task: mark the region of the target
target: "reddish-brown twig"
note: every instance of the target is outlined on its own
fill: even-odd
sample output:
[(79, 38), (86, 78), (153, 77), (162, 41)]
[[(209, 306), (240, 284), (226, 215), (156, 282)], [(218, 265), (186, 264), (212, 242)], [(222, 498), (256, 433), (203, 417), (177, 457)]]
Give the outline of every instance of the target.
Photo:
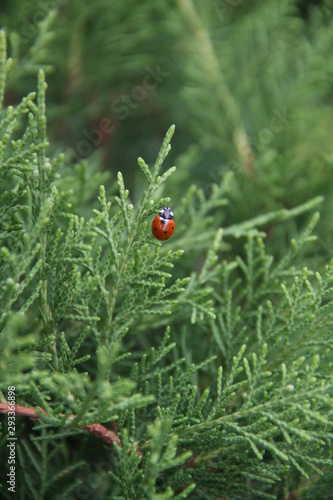
[[(117, 433), (117, 428), (115, 422), (113, 422), (115, 433), (106, 427), (99, 423), (89, 424), (81, 427), (85, 430), (96, 437), (111, 445), (115, 443), (121, 446), (122, 444), (120, 439)], [(31, 419), (38, 420), (41, 418), (37, 410), (33, 408), (26, 407), (19, 405), (15, 405), (15, 414), (18, 415), (27, 417)], [(7, 403), (0, 403), (0, 413), (8, 413), (13, 411), (12, 406)], [(47, 415), (46, 411), (42, 407), (37, 407), (39, 411), (45, 415)], [(75, 418), (75, 415), (69, 415), (66, 419), (71, 420)]]

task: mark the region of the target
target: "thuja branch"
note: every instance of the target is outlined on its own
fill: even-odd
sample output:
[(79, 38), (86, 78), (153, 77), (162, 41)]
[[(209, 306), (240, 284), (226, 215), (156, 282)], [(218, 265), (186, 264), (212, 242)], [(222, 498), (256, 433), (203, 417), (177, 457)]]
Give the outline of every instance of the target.
[[(318, 196), (291, 209), (284, 208), (258, 216), (240, 223), (234, 224), (228, 227), (223, 227), (223, 237), (233, 237), (237, 238), (248, 235), (249, 231), (257, 230), (270, 224), (289, 220), (315, 209), (323, 203), (323, 196)], [(193, 245), (208, 239), (213, 239), (216, 234), (216, 229), (211, 230), (207, 229), (205, 232), (189, 236), (186, 234), (179, 236), (176, 242), (172, 241), (168, 244), (168, 249), (172, 249), (176, 246), (180, 248)]]
[(6, 73), (6, 65), (7, 65), (9, 61), (7, 61), (6, 56), (7, 52), (6, 51), (6, 35), (5, 33), (2, 29), (0, 32), (0, 110), (2, 107), (4, 96), (5, 89)]
[[(38, 118), (38, 122), (36, 142), (38, 142), (38, 159), (39, 181), (39, 211), (42, 212), (47, 203), (47, 179), (46, 162), (45, 149), (47, 145), (46, 132), (45, 97), (46, 85), (44, 72), (40, 69), (38, 76), (38, 94), (37, 98)], [(48, 302), (47, 260), (47, 225), (42, 229), (41, 238), (40, 254), (41, 258), (41, 277), (40, 300), (40, 309), (44, 327), (44, 334), (46, 338), (50, 333), (50, 320), (51, 314)], [(56, 339), (50, 347), (54, 369), (58, 371), (58, 358), (56, 348)]]
[[(159, 174), (164, 161), (171, 148), (170, 143), (176, 126), (172, 125), (167, 132), (156, 161), (151, 173), (149, 168), (141, 158), (138, 159), (139, 166), (147, 178), (147, 186), (143, 195), (137, 211), (133, 214), (133, 205), (127, 202), (128, 192), (125, 188), (122, 174), (119, 172), (117, 177), (119, 192), (120, 196), (115, 198), (122, 212), (124, 218), (127, 235), (127, 241), (121, 253), (116, 249), (111, 234), (109, 239), (115, 262), (116, 274), (111, 294), (107, 303), (107, 316), (105, 328), (105, 338), (108, 343), (112, 338), (112, 323), (119, 292), (123, 283), (124, 277), (129, 261), (130, 256), (137, 238), (142, 222), (149, 213), (148, 209), (151, 198), (154, 193), (167, 178), (170, 175), (175, 171), (175, 167), (170, 168), (161, 177)], [(107, 206), (104, 187), (102, 185), (99, 199), (105, 212), (107, 212)]]

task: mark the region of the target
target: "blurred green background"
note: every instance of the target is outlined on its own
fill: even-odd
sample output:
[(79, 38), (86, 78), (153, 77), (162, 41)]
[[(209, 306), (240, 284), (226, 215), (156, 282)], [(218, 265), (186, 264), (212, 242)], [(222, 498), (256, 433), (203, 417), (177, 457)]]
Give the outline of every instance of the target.
[[(75, 0), (2, 0), (0, 8), (1, 24), (9, 33), (9, 53), (16, 58), (7, 82), (6, 105), (18, 102), (27, 92), (35, 89), (37, 68), (43, 66), (48, 74), (47, 108), (50, 154), (68, 150), (73, 165), (88, 158), (90, 166), (110, 173), (113, 181), (118, 170), (122, 171), (135, 203), (143, 188), (144, 181), (135, 161), (139, 155), (150, 164), (155, 158), (166, 130), (173, 123), (177, 124), (169, 163), (177, 164), (178, 172), (169, 183), (169, 191), (162, 194), (171, 197), (174, 212), (184, 193), (194, 183), (200, 185), (208, 196), (212, 184), (229, 171), (235, 172), (226, 225), (232, 224), (279, 207), (291, 208), (319, 194), (325, 195), (317, 248), (313, 256), (316, 265), (326, 261), (331, 252), (332, 240), (333, 145), (332, 141), (333, 121), (332, 105), (333, 93), (333, 1), (217, 0), (204, 2), (185, 0), (101, 1)], [(275, 252), (282, 253), (294, 229), (294, 222), (290, 222), (289, 230), (279, 233), (279, 227), (265, 229), (273, 237)]]

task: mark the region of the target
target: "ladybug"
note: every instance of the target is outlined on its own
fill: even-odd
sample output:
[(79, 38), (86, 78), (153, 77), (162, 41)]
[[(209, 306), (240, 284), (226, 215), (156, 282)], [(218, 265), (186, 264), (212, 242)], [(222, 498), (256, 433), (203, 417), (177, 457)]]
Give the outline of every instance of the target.
[(152, 222), (152, 232), (155, 238), (162, 241), (169, 239), (173, 234), (175, 230), (175, 226), (174, 215), (169, 206), (165, 206), (159, 213), (159, 214), (155, 216)]

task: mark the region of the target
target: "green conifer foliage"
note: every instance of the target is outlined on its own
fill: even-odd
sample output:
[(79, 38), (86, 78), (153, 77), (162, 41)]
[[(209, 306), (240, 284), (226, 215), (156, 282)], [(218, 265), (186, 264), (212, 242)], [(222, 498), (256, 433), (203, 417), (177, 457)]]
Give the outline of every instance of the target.
[[(53, 11), (41, 24), (24, 62), (15, 51), (15, 37), (11, 36), (12, 58), (7, 57), (8, 33), (0, 31), (0, 402), (1, 448), (0, 497), (13, 498), (7, 484), (10, 427), (6, 408), (10, 388), (14, 387), (17, 410), (15, 422), (15, 496), (24, 499), (216, 499), (288, 499), (293, 494), (302, 499), (328, 499), (333, 489), (332, 464), (333, 360), (332, 355), (333, 261), (310, 268), (308, 256), (315, 243), (315, 230), (323, 198), (310, 188), (308, 200), (283, 208), (272, 202), (269, 209), (242, 218), (229, 203), (239, 199), (248, 164), (238, 141), (248, 136), (231, 95), (209, 33), (201, 26), (205, 15), (189, 0), (178, 0), (177, 8), (203, 46), (185, 69), (194, 83), (198, 78), (194, 63), (198, 59), (208, 65), (218, 89), (218, 107), (230, 109), (233, 135), (228, 145), (245, 167), (240, 179), (228, 171), (207, 188), (190, 182), (190, 166), (199, 149), (190, 147), (180, 158), (176, 169), (170, 161), (171, 142), (176, 140), (174, 124), (167, 130), (154, 163), (139, 157), (135, 171), (140, 189), (128, 190), (125, 170), (113, 176), (101, 171), (99, 154), (77, 162), (49, 139), (46, 73), (50, 70), (41, 50), (51, 42), (50, 27), (57, 15)], [(177, 229), (171, 240), (161, 243), (151, 235), (151, 220), (162, 207), (172, 203)], [(209, 112), (196, 132), (220, 148), (213, 135), (221, 130), (221, 115)], [(11, 106), (6, 101), (6, 88), (15, 88), (19, 92), (25, 76), (34, 74), (36, 88)], [(196, 111), (199, 115), (210, 88), (203, 86)], [(287, 250), (274, 241), (274, 229), (289, 243)], [(145, 1), (138, 10), (143, 23), (149, 13)], [(287, 16), (290, 2), (281, 2), (281, 16)], [(77, 25), (88, 22), (86, 4)], [(156, 1), (156, 15), (159, 19), (164, 7)], [(119, 2), (114, 10), (121, 19), (123, 11)], [(187, 88), (185, 98), (188, 103), (194, 89)], [(259, 3), (254, 16), (266, 8)], [(258, 32), (259, 45), (266, 33)], [(175, 22), (173, 30), (175, 36), (180, 26)]]

